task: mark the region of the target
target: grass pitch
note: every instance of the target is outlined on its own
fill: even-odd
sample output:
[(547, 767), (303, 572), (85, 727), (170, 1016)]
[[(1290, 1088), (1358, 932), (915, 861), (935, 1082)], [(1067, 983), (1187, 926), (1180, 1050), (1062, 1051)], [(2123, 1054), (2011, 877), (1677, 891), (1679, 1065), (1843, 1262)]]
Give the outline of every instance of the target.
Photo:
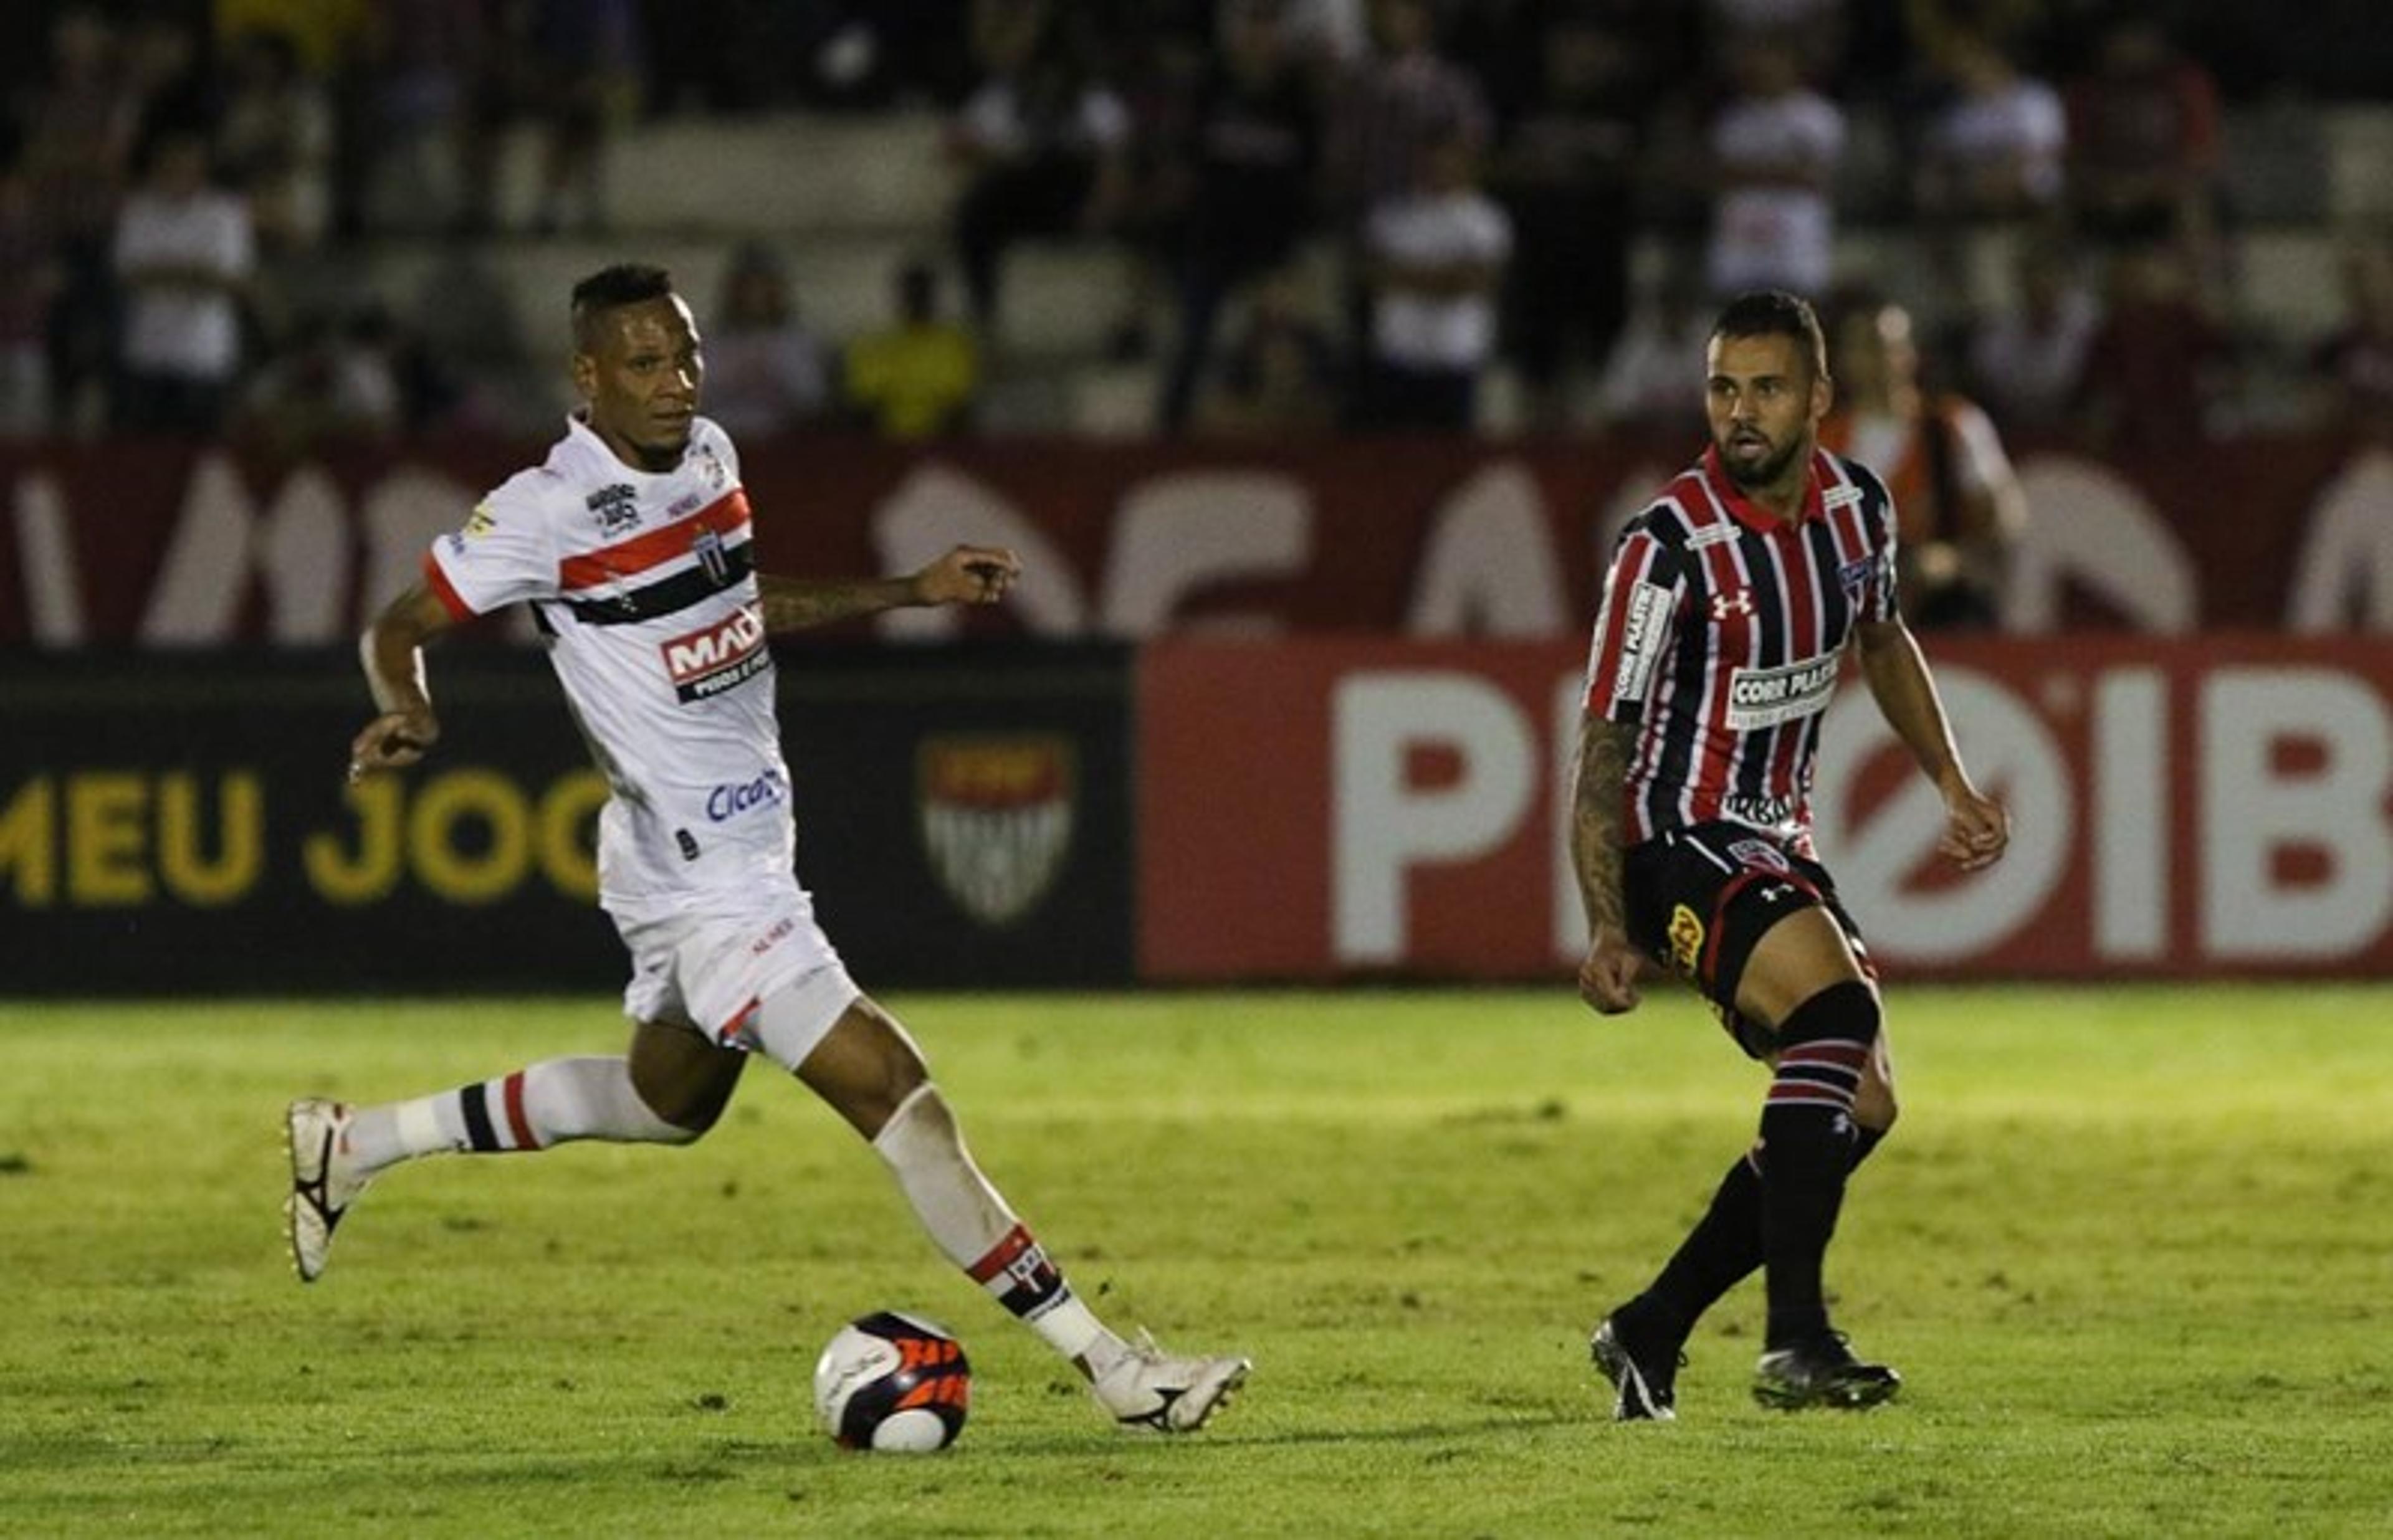
[[(1763, 1413), (1746, 1395), (1761, 1312), (1757, 1284), (1733, 1294), (1692, 1342), (1676, 1426), (1615, 1427), (1584, 1356), (1587, 1329), (1663, 1258), (1751, 1129), (1762, 1084), (1685, 997), (1662, 991), (1625, 1021), (1588, 1016), (1564, 991), (893, 998), (924, 1043), (986, 1167), (1106, 1316), (1189, 1347), (1246, 1349), (1259, 1365), (1244, 1399), (1209, 1434), (1178, 1442), (1118, 1434), (1040, 1348), (935, 1258), (868, 1151), (803, 1090), (759, 1064), (718, 1131), (688, 1151), (579, 1145), (535, 1157), (444, 1157), (394, 1172), (351, 1217), (322, 1284), (297, 1286), (280, 1250), (281, 1105), (305, 1090), (377, 1101), (621, 1043), (607, 1000), (0, 1007), (0, 1533), (14, 1534), (823, 1535), (2381, 1534), (2393, 1532), (2392, 1231), (2393, 988), (1944, 990), (1896, 987), (1891, 1005), (1905, 1123), (1857, 1181), (1830, 1267), (1843, 1324), (1909, 1377), (1903, 1401), (1869, 1415)], [(843, 1318), (885, 1305), (924, 1310), (960, 1331), (976, 1367), (972, 1421), (959, 1448), (931, 1459), (843, 1455), (813, 1427), (812, 1353)]]

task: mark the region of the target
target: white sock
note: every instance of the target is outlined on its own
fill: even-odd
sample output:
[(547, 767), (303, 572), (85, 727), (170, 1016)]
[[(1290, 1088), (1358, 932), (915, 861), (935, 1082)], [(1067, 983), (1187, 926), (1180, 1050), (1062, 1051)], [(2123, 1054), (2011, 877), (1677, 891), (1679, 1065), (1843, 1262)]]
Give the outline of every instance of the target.
[(1040, 1246), (973, 1161), (949, 1108), (935, 1085), (925, 1082), (901, 1103), (872, 1142), (938, 1248), (1062, 1355), (1099, 1372), (1119, 1355), (1123, 1345), (1077, 1297)]
[(625, 1058), (589, 1056), (545, 1061), (506, 1076), (407, 1101), (356, 1111), (347, 1130), (346, 1148), (366, 1176), (399, 1161), (436, 1153), (525, 1153), (576, 1140), (597, 1139), (620, 1142), (687, 1143), (699, 1135), (658, 1117), (634, 1090)]

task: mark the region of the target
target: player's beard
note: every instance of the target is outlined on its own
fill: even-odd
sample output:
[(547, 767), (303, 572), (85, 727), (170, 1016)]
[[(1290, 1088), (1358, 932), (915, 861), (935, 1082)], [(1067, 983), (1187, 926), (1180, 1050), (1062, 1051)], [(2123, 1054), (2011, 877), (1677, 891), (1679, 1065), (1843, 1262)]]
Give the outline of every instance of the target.
[(1716, 441), (1715, 448), (1721, 465), (1732, 482), (1743, 490), (1751, 491), (1765, 489), (1776, 483), (1786, 471), (1805, 444), (1799, 436), (1756, 461), (1741, 461), (1729, 444)]

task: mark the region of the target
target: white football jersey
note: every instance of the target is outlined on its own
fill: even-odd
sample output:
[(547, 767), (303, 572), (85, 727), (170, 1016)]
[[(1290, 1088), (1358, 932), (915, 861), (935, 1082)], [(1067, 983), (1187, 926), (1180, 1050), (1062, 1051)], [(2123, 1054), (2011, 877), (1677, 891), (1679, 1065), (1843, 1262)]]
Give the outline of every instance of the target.
[(653, 475), (626, 464), (577, 416), (541, 466), (519, 473), (484, 498), (464, 528), (435, 542), (425, 565), (430, 590), (461, 620), (520, 602), (530, 606), (571, 710), (613, 791), (599, 819), (598, 861), (601, 903), (611, 914), (637, 920), (714, 892), (735, 898), (765, 881), (793, 884), (794, 830), (775, 708), (775, 680), (752, 564), (752, 526), (731, 440), (713, 422), (698, 418), (679, 466)]

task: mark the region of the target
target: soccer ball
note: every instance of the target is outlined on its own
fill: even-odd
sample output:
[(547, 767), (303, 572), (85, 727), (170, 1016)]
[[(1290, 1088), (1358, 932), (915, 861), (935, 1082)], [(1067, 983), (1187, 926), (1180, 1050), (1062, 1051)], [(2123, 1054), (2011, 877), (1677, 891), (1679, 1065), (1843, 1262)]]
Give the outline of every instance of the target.
[(862, 1316), (842, 1328), (824, 1348), (814, 1373), (815, 1404), (828, 1432), (843, 1448), (925, 1454), (946, 1447), (959, 1436), (967, 1416), (971, 1371), (960, 1343), (941, 1326), (922, 1317), (894, 1311)]

